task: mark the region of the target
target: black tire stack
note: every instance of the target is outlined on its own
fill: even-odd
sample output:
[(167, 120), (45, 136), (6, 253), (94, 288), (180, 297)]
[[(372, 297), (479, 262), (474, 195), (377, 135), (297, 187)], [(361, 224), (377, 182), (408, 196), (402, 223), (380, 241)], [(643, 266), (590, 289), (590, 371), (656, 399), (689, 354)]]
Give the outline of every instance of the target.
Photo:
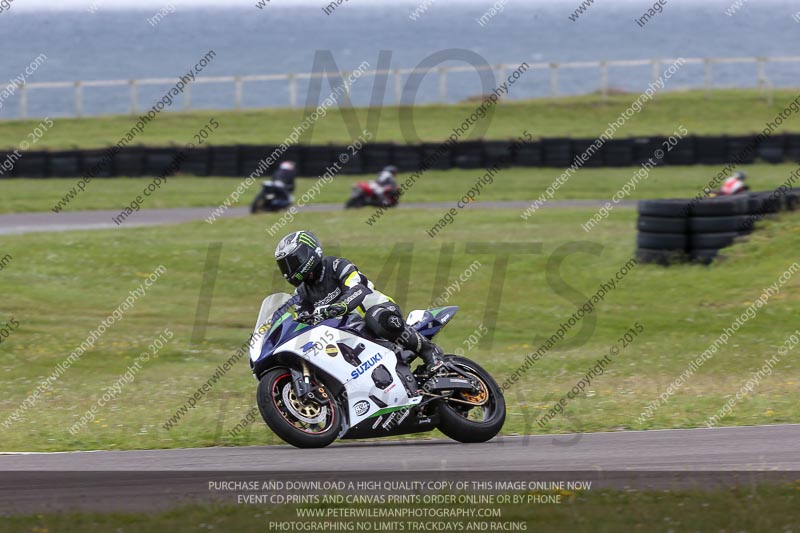
[(749, 215), (749, 199), (747, 195), (730, 197), (708, 198), (695, 202), (692, 206), (688, 224), (689, 238), (689, 257), (691, 261), (709, 265), (718, 254), (720, 249), (730, 246), (738, 237), (749, 234), (752, 230), (754, 221)]
[(691, 206), (689, 200), (667, 199), (663, 200), (643, 200), (638, 202), (637, 243), (636, 257), (639, 262), (667, 265), (686, 261), (688, 249), (688, 222)]
[(783, 210), (797, 210), (800, 206), (800, 195), (793, 191), (784, 192), (764, 191), (728, 197), (705, 198), (698, 200), (669, 199), (661, 200), (643, 200), (638, 203), (637, 240), (637, 258), (639, 262), (666, 265), (691, 261), (696, 263), (709, 264), (718, 256), (720, 250), (732, 244), (738, 239), (752, 232), (756, 221), (771, 216)]

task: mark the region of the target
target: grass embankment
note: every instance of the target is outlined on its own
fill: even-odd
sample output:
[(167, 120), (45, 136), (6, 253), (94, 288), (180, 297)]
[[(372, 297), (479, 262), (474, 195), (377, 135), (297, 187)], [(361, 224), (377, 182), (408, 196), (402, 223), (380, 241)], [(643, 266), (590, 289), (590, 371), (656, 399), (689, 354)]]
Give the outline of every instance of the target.
[[(278, 216), (265, 216), (170, 226), (0, 237), (0, 249), (14, 258), (0, 271), (1, 325), (12, 318), (20, 324), (3, 342), (0, 363), (4, 394), (0, 400), (0, 423), (8, 417), (49, 374), (160, 264), (168, 269), (148, 292), (24, 414), (24, 419), (0, 428), (0, 450), (54, 450), (146, 448), (277, 443), (261, 422), (234, 438), (227, 434), (254, 405), (255, 383), (244, 358), (170, 431), (161, 426), (248, 337), (263, 295), (289, 287), (279, 277), (271, 256), (275, 243), (264, 231)], [(787, 214), (730, 251), (731, 260), (711, 267), (683, 266), (666, 269), (643, 265), (632, 269), (596, 308), (507, 392), (509, 412), (504, 434), (696, 427), (718, 411), (798, 326), (799, 276), (793, 278), (643, 426), (635, 418), (771, 284), (795, 261), (800, 241), (800, 221)], [(523, 224), (517, 211), (466, 210), (433, 241), (424, 233), (441, 215), (441, 209), (393, 211), (372, 228), (348, 212), (300, 214), (291, 229), (307, 228), (317, 231), (330, 254), (340, 253), (356, 262), (384, 291), (397, 296), (405, 311), (428, 305), (476, 259), (482, 265), (449, 301), (462, 307), (456, 320), (444, 330), (439, 341), (447, 349), (466, 348), (464, 342), (482, 323), (490, 326), (496, 256), (466, 248), (480, 242), (499, 244), (510, 255), (491, 349), (485, 336), (468, 355), (481, 363), (502, 381), (629, 260), (634, 248), (634, 210), (620, 208), (588, 235), (578, 228), (593, 212), (585, 209), (552, 210)], [(755, 393), (741, 401), (721, 425), (800, 422), (797, 362), (786, 356)], [(113, 400), (99, 410), (96, 420), (73, 437), (66, 430), (119, 379), (136, 357), (166, 327), (176, 334), (155, 360), (148, 362)], [(535, 422), (556, 399), (567, 393), (637, 320), (645, 330), (557, 417), (542, 429)], [(190, 341), (209, 243), (223, 243), (205, 340), (194, 346)], [(443, 243), (455, 245), (451, 270), (436, 277)], [(552, 259), (565, 243), (586, 240), (559, 265)], [(392, 272), (409, 264), (408, 278)], [(541, 253), (523, 243), (542, 243)], [(577, 335), (587, 336), (582, 345), (573, 341)]]
[[(617, 138), (645, 135), (671, 135), (681, 123), (693, 134), (742, 134), (758, 132), (789, 102), (798, 96), (795, 90), (777, 90), (771, 105), (755, 90), (717, 90), (708, 99), (704, 91), (661, 93), (651, 100), (616, 133)], [(526, 129), (534, 137), (555, 137), (562, 136), (595, 138), (623, 113), (639, 95), (630, 93), (611, 95), (605, 104), (598, 95), (517, 101), (511, 100), (498, 104), (483, 137), (489, 139), (515, 139)], [(225, 111), (220, 110), (162, 113), (137, 137), (136, 142), (147, 145), (184, 144), (214, 116), (220, 125), (211, 138), (215, 145), (248, 144), (280, 144), (303, 119), (303, 109), (265, 109), (259, 110)], [(36, 149), (97, 148), (114, 144), (136, 124), (137, 116), (115, 116), (57, 119), (55, 125), (34, 145)], [(462, 103), (455, 105), (425, 105), (414, 107), (413, 125), (420, 139), (427, 141), (444, 141), (474, 110), (477, 103)], [(416, 138), (404, 138), (403, 120), (410, 126), (409, 108), (387, 106), (382, 109), (378, 126), (370, 124), (376, 142), (417, 142)], [(341, 110), (335, 108), (314, 124), (313, 132), (302, 142), (349, 144), (352, 139)], [(0, 137), (0, 148), (16, 148), (41, 121), (33, 120), (4, 121)], [(369, 108), (355, 108), (358, 124), (350, 123), (356, 135), (366, 126)], [(785, 121), (780, 132), (800, 131), (800, 126)], [(473, 129), (483, 127), (480, 121)]]
[[(198, 178), (176, 177), (170, 179), (153, 195), (145, 198), (142, 208), (157, 208), (219, 206), (237, 188), (243, 178)], [(646, 180), (639, 182), (629, 198), (635, 199), (679, 197), (693, 197), (722, 170), (722, 165), (667, 167), (653, 169)], [(33, 211), (49, 211), (75, 183), (73, 179), (15, 179), (0, 181), (0, 213), (13, 213)], [(564, 170), (554, 168), (506, 168), (495, 175), (493, 183), (482, 187), (479, 201), (533, 200), (539, 197)], [(403, 202), (456, 202), (486, 173), (486, 169), (429, 171), (404, 195)], [(571, 199), (596, 199), (609, 200), (625, 183), (629, 182), (638, 168), (585, 168), (575, 173), (555, 194), (554, 200)], [(69, 203), (65, 211), (105, 209), (122, 210), (134, 200), (153, 179), (147, 178), (93, 180), (87, 185), (86, 190)], [(790, 163), (781, 165), (761, 164), (743, 166), (753, 191), (778, 188), (798, 166)], [(343, 205), (350, 194), (353, 183), (372, 177), (341, 175), (321, 187), (311, 203), (330, 203)], [(296, 195), (298, 199), (315, 185), (316, 179), (298, 179)], [(239, 199), (238, 205), (248, 205), (259, 189), (261, 182), (256, 182)]]

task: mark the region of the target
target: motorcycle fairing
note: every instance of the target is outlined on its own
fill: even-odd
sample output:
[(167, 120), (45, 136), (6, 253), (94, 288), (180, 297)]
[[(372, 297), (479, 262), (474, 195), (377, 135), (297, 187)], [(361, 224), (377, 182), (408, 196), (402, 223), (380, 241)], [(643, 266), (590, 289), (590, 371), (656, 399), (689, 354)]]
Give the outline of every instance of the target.
[[(400, 409), (418, 404), (422, 400), (421, 396), (410, 398), (396, 370), (398, 359), (392, 350), (345, 330), (337, 329), (347, 322), (343, 319), (329, 319), (315, 326), (296, 323), (287, 312), (270, 329), (257, 345), (259, 354), (254, 363), (270, 356), (274, 353), (291, 353), (305, 360), (310, 366), (319, 368), (342, 384), (346, 393), (346, 409), (348, 413), (348, 424), (342, 425), (342, 435), (353, 426), (385, 409)], [(360, 352), (357, 357), (360, 364), (356, 367), (343, 356), (339, 344), (352, 348), (351, 353)], [(371, 375), (382, 366), (391, 378), (391, 382), (376, 382)]]
[(458, 310), (458, 306), (448, 306), (444, 307), (433, 308), (426, 310), (415, 310), (410, 312), (406, 321), (411, 326), (424, 336), (431, 339), (451, 320)]

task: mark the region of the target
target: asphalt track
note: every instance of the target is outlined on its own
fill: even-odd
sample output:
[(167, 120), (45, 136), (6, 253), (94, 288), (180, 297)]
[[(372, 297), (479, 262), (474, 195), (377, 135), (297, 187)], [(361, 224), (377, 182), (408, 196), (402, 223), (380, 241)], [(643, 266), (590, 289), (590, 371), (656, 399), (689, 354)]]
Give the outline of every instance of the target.
[[(0, 235), (58, 231), (93, 230), (172, 224), (202, 220), (210, 216), (217, 207), (192, 207), (190, 208), (144, 209), (132, 214), (119, 226), (113, 222), (112, 218), (119, 215), (120, 210), (102, 210), (53, 213), (52, 211), (0, 215)], [(531, 201), (485, 201), (472, 204), (469, 209), (517, 209), (521, 212), (530, 206)], [(608, 200), (552, 200), (542, 206), (543, 209), (561, 208), (600, 207)], [(399, 209), (448, 209), (454, 206), (453, 202), (434, 202), (400, 204)], [(311, 204), (298, 210), (302, 212), (331, 212), (343, 210), (341, 204)], [(249, 207), (234, 207), (227, 210), (220, 219), (249, 216)], [(367, 218), (372, 212), (371, 207), (352, 211), (353, 216)], [(621, 207), (635, 206), (635, 201), (626, 200), (619, 203)]]
[(107, 451), (44, 453), (5, 453), (0, 456), (0, 514), (85, 510), (156, 511), (184, 504), (218, 501), (236, 504), (236, 492), (210, 490), (210, 481), (371, 481), (514, 480), (592, 480), (594, 488), (705, 489), (734, 485), (754, 487), (762, 483), (795, 481), (800, 471), (800, 424), (727, 428), (609, 432), (551, 436), (525, 436), (497, 438), (487, 443), (467, 445), (445, 440), (390, 441), (342, 443), (318, 450), (299, 450), (289, 446), (239, 447), (133, 451)]
[(229, 447), (134, 451), (105, 451), (22, 454), (0, 452), (0, 471), (92, 471), (126, 470), (181, 471), (210, 470), (231, 471), (246, 470), (319, 472), (324, 470), (383, 471), (490, 470), (494, 471), (587, 470), (775, 470), (800, 471), (800, 424), (785, 425), (587, 433), (583, 434), (525, 436), (497, 438), (487, 443), (466, 445), (447, 440), (386, 441), (341, 443), (319, 450), (300, 450), (289, 446)]

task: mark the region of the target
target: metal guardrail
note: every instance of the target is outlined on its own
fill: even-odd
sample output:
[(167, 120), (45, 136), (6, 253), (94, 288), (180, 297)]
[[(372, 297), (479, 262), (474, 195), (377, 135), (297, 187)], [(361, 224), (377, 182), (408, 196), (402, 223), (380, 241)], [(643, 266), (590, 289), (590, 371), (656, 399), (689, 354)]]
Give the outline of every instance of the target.
[[(172, 84), (175, 80), (171, 78), (148, 78), (144, 79), (130, 79), (25, 83), (19, 85), (19, 118), (28, 118), (28, 91), (35, 90), (73, 87), (74, 91), (74, 116), (83, 116), (83, 89), (87, 87), (108, 87), (129, 86), (129, 114), (138, 113), (138, 88), (142, 86)], [(542, 62), (528, 63), (528, 70), (550, 70), (550, 97), (559, 97), (559, 71), (563, 69), (600, 68), (599, 90), (603, 98), (607, 98), (609, 90), (609, 68), (651, 66), (653, 82), (657, 80), (661, 74), (662, 65), (674, 63), (678, 58), (663, 58), (659, 59), (562, 62)], [(249, 82), (284, 81), (288, 84), (288, 107), (298, 108), (298, 81), (332, 75), (328, 73), (284, 73), (274, 74), (235, 76), (200, 77), (187, 86), (183, 94), (182, 110), (191, 110), (191, 86), (195, 84), (234, 84), (233, 108), (242, 109), (245, 84)], [(766, 64), (771, 63), (800, 63), (800, 56), (778, 57), (684, 58), (684, 64), (704, 64), (704, 78), (702, 86), (708, 92), (713, 88), (713, 66), (719, 64), (757, 64), (756, 86), (761, 90), (768, 89), (767, 96), (771, 99), (772, 85), (766, 75)], [(447, 77), (449, 73), (490, 70), (496, 72), (499, 79), (503, 79), (506, 71), (513, 71), (521, 64), (499, 64), (486, 67), (463, 66), (438, 68), (438, 100), (443, 103), (447, 103)], [(403, 75), (424, 74), (430, 70), (419, 68), (407, 69), (375, 70), (363, 71), (360, 77), (373, 76), (392, 76), (394, 88), (394, 103), (401, 104)], [(344, 79), (354, 71), (345, 71), (338, 74)]]

